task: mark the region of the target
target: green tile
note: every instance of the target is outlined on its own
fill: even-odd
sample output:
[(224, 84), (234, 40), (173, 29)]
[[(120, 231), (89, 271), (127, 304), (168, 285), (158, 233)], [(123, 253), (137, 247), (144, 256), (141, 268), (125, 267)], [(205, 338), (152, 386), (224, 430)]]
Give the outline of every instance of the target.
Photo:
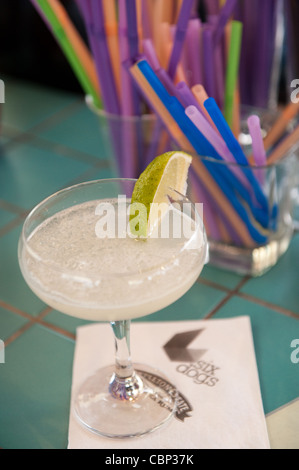
[(194, 320), (201, 319), (208, 315), (226, 295), (226, 293), (209, 286), (204, 285), (196, 282), (185, 295), (169, 306), (151, 315), (141, 318), (141, 321), (175, 321)]
[(100, 169), (95, 169), (94, 173), (88, 178), (88, 180), (107, 179), (112, 178), (116, 178), (117, 176), (113, 168), (104, 168)]
[(2, 116), (3, 124), (19, 131), (26, 131), (48, 118), (72, 103), (77, 101), (79, 97), (75, 94), (71, 94), (29, 83), (19, 82), (13, 79), (8, 78), (4, 80), (5, 82), (5, 103), (3, 106), (3, 114)]
[(16, 216), (16, 214), (14, 214), (11, 212), (2, 208), (0, 208), (0, 228), (4, 227), (7, 224), (13, 220)]
[(0, 198), (4, 199), (23, 208), (28, 209), (40, 202), (43, 199), (67, 184), (71, 183), (74, 178), (78, 178), (83, 172), (90, 168), (86, 162), (71, 159), (45, 149), (40, 149), (28, 144), (22, 144), (7, 151), (4, 157), (0, 159)]
[(242, 315), (248, 315), (251, 321), (257, 364), (259, 372), (262, 397), (263, 398), (264, 410), (266, 414), (298, 397), (299, 385), (299, 365), (292, 363), (290, 356), (292, 351), (290, 344), (293, 339), (299, 338), (299, 320), (278, 313), (273, 310), (243, 299), (243, 298), (234, 297), (225, 304), (212, 318), (229, 318)]
[(213, 282), (229, 289), (234, 289), (240, 282), (244, 277), (236, 273), (224, 270), (214, 266), (207, 264), (204, 268), (202, 272), (201, 277), (206, 280)]
[(34, 325), (25, 332), (16, 340), (7, 346), (5, 353), (5, 363), (0, 365), (1, 391), (0, 416), (0, 447), (8, 449), (65, 449), (67, 445), (67, 440), (70, 400), (72, 365), (74, 349), (74, 342), (48, 330), (38, 325)]
[(299, 277), (298, 273), (299, 259), (299, 234), (297, 234), (292, 241), (287, 252), (283, 255), (275, 266), (268, 272), (261, 277), (251, 279), (242, 287), (241, 292), (245, 293), (287, 309), (288, 309), (299, 315), (299, 292), (298, 285)]
[(83, 103), (79, 108), (74, 111), (71, 115), (52, 126), (41, 132), (40, 135), (50, 141), (56, 144), (61, 144), (70, 148), (105, 160), (110, 159), (110, 155), (107, 150), (107, 135), (101, 131), (98, 119)]
[(0, 238), (0, 299), (27, 313), (34, 315), (38, 315), (45, 306), (31, 291), (25, 282), (19, 269), (18, 256), (17, 250), (19, 237), (21, 230), (21, 226), (19, 226)]
[(51, 310), (51, 312), (47, 314), (44, 318), (45, 322), (63, 329), (75, 335), (76, 333), (76, 329), (81, 326), (92, 323), (89, 321), (82, 320), (62, 313), (56, 310)]
[(25, 324), (29, 321), (28, 320), (3, 308), (0, 307), (0, 339), (4, 341), (8, 338)]

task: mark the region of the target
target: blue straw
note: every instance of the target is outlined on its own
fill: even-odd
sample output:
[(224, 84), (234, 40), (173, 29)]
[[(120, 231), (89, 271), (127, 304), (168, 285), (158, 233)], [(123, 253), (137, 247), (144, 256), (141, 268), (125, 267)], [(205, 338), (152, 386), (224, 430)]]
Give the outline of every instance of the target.
[[(170, 96), (166, 89), (149, 65), (145, 60), (141, 60), (137, 65), (140, 70), (151, 86), (161, 101), (176, 121), (182, 131), (186, 136), (193, 147), (199, 155), (208, 155), (222, 160), (214, 148), (186, 115), (184, 111), (184, 108), (176, 97)], [(204, 159), (203, 162), (213, 176), (218, 185), (227, 196), (234, 207), (247, 225), (253, 239), (259, 243), (266, 242), (266, 237), (258, 232), (258, 230), (252, 224), (250, 218), (243, 206), (238, 199), (234, 190), (233, 191), (234, 184), (238, 181), (225, 165), (218, 169), (214, 163)], [(264, 221), (265, 213), (258, 210), (255, 216), (263, 219), (262, 222), (266, 225), (269, 220)], [(245, 195), (246, 190), (243, 185), (239, 183), (240, 188)], [(226, 178), (223, 178), (225, 172)], [(247, 194), (247, 200), (249, 195)]]
[[(164, 105), (169, 111), (176, 121), (181, 129), (195, 149), (198, 154), (211, 157), (223, 161), (223, 159), (218, 153), (212, 145), (187, 116), (186, 116), (184, 108), (176, 97), (170, 95), (165, 87), (154, 72), (146, 60), (142, 60), (137, 63), (139, 68), (150, 84)], [(217, 179), (219, 186), (222, 187), (222, 182), (225, 177), (229, 184), (228, 188), (234, 188), (247, 203), (258, 222), (264, 227), (268, 227), (269, 220), (269, 216), (268, 212), (255, 206), (251, 196), (246, 188), (242, 183), (230, 170), (225, 164), (217, 166), (216, 164), (209, 164), (209, 170)]]
[[(260, 186), (260, 185), (250, 169), (248, 167), (248, 162), (246, 157), (239, 143), (233, 134), (230, 128), (216, 102), (215, 99), (210, 97), (204, 103), (204, 105), (221, 135), (226, 143), (229, 149), (234, 156), (237, 162), (252, 186), (257, 200), (265, 210), (268, 214), (268, 203), (267, 199)], [(242, 168), (243, 164), (244, 168)]]

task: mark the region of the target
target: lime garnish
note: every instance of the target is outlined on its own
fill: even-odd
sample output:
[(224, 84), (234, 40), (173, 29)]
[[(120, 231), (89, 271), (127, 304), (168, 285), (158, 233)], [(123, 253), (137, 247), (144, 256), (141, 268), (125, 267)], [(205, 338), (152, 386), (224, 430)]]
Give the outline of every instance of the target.
[(132, 196), (130, 210), (130, 226), (131, 234), (138, 237), (147, 238), (155, 227), (160, 221), (169, 206), (169, 197), (172, 193), (177, 192), (185, 195), (187, 187), (187, 179), (189, 167), (193, 158), (185, 152), (177, 151), (171, 151), (163, 154), (155, 158), (147, 167), (140, 176), (135, 185)]

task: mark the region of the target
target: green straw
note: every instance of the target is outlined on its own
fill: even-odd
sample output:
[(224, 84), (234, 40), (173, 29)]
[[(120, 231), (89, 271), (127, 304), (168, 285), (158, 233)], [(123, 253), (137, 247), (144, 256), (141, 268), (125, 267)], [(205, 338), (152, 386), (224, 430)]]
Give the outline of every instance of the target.
[(224, 112), (224, 116), (231, 129), (233, 124), (233, 115), (234, 95), (236, 88), (238, 75), (240, 56), (242, 33), (243, 26), (241, 22), (237, 21), (232, 21), (230, 40), (227, 65), (226, 76), (225, 89)]
[(47, 1), (43, 0), (36, 0), (39, 6), (46, 18), (50, 25), (52, 29), (53, 34), (58, 42), (67, 59), (83, 89), (86, 95), (91, 95), (94, 103), (97, 108), (102, 108), (102, 103), (98, 95), (97, 91), (94, 87), (89, 77), (81, 63), (60, 22), (50, 6)]

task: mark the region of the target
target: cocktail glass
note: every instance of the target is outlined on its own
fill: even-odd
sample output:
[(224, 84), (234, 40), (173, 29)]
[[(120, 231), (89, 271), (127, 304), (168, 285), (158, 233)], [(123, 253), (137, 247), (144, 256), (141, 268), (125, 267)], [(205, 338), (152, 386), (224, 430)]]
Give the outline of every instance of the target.
[[(80, 422), (90, 430), (106, 437), (128, 437), (141, 435), (153, 431), (167, 421), (175, 412), (177, 392), (174, 386), (164, 388), (158, 385), (167, 379), (157, 370), (145, 365), (133, 366), (130, 353), (130, 319), (150, 314), (167, 306), (183, 295), (192, 285), (198, 277), (206, 259), (207, 243), (204, 227), (194, 205), (183, 196), (171, 190), (169, 198), (169, 209), (154, 233), (146, 240), (132, 237), (129, 206), (135, 181), (131, 179), (111, 179), (86, 182), (59, 191), (37, 205), (26, 218), (19, 243), (19, 262), (24, 278), (34, 293), (50, 306), (66, 314), (88, 320), (111, 322), (115, 343), (115, 364), (99, 370), (84, 382), (78, 391), (74, 404), (75, 413)], [(146, 380), (150, 373), (163, 379), (154, 384)], [(188, 228), (185, 234), (186, 220)]]

